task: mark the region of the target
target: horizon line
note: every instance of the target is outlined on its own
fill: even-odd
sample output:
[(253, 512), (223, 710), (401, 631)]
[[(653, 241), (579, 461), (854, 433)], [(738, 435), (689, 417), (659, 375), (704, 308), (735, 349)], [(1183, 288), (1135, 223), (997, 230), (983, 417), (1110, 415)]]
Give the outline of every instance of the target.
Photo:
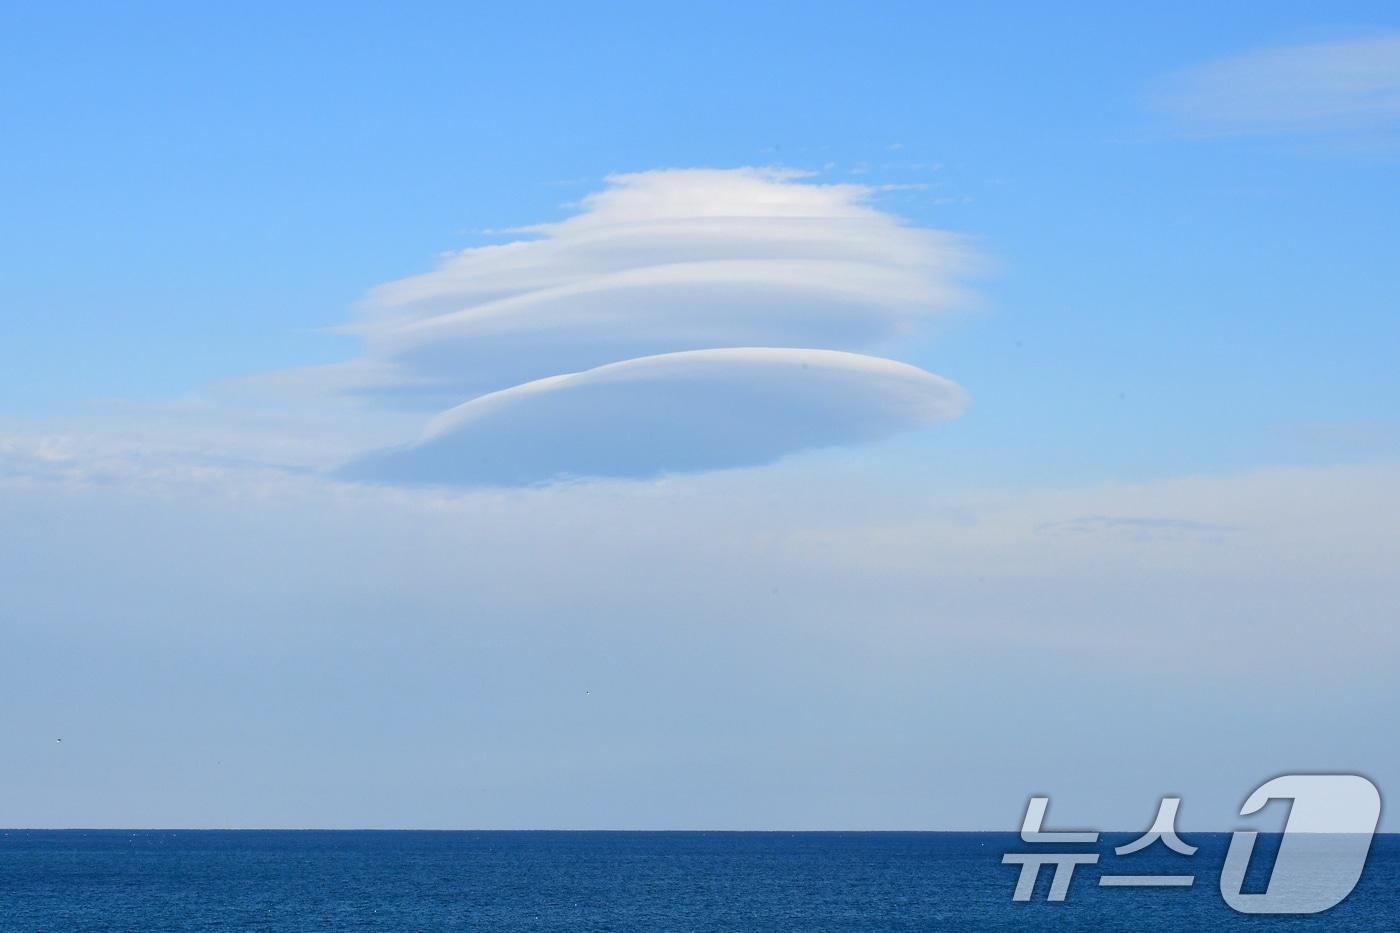
[[(357, 833), (506, 833), (604, 834), (855, 834), (901, 834), (905, 835), (958, 834), (1019, 835), (1021, 830), (981, 829), (688, 829), (684, 828), (644, 829), (478, 828), (373, 827), (95, 827), (88, 826), (51, 827), (0, 827), (0, 835), (21, 832), (189, 833), (196, 832), (235, 832), (258, 833), (282, 832)], [(1227, 830), (1178, 830), (1185, 835), (1228, 835), (1241, 831), (1256, 832), (1260, 835), (1284, 835), (1283, 830), (1260, 830), (1248, 828)], [(1333, 833), (1294, 830), (1290, 835), (1381, 836), (1400, 836), (1400, 831), (1377, 831), (1373, 833)], [(1109, 829), (1096, 831), (1101, 835), (1142, 834), (1142, 829)], [(1094, 843), (1060, 843), (1074, 846), (1086, 846)]]

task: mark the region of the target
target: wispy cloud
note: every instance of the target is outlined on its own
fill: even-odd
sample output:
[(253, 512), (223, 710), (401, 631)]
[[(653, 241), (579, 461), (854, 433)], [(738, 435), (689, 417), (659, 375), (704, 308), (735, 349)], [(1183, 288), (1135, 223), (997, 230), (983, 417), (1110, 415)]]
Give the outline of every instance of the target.
[(1141, 540), (1185, 536), (1212, 538), (1239, 530), (1229, 526), (1187, 519), (1150, 516), (1086, 515), (1073, 518), (1044, 523), (1038, 527), (1037, 531), (1055, 535), (1118, 534)]
[(1158, 87), (1154, 103), (1192, 132), (1207, 135), (1244, 135), (1350, 133), (1400, 130), (1400, 32), (1369, 37), (1263, 49), (1193, 67), (1168, 78)]
[(1400, 452), (1400, 420), (1335, 420), (1302, 422), (1282, 426), (1282, 433), (1311, 446), (1333, 451), (1343, 451), (1353, 454), (1368, 455)]

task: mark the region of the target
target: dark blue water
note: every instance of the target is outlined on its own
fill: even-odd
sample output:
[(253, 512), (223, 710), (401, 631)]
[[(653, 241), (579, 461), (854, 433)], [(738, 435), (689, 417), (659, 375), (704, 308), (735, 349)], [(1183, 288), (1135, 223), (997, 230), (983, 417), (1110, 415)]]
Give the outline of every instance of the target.
[[(1048, 869), (1030, 903), (1011, 902), (1018, 868), (1001, 864), (1002, 852), (1033, 850), (1012, 834), (914, 833), (740, 833), (0, 831), (0, 929), (7, 931), (327, 930), (644, 931), (1186, 930), (1277, 927), (1365, 931), (1400, 929), (1400, 836), (1377, 836), (1363, 879), (1350, 897), (1327, 913), (1302, 919), (1236, 915), (1221, 901), (1217, 884), (1228, 835), (1187, 835), (1201, 850), (1190, 859), (1156, 847), (1119, 859), (1107, 848), (1134, 836), (1107, 836), (1098, 848), (1103, 865), (1078, 868), (1065, 903), (1047, 904)], [(1115, 889), (1097, 887), (1099, 873), (1195, 873), (1193, 888)], [(1269, 846), (1262, 839), (1250, 872), (1263, 880), (1269, 868)]]

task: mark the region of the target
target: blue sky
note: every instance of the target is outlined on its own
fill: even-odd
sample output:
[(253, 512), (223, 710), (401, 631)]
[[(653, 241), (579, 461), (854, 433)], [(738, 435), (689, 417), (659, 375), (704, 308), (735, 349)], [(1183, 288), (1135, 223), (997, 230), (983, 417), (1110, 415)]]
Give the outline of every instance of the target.
[[(987, 315), (950, 328), (942, 347), (991, 419), (994, 405), (1056, 400), (1034, 420), (1082, 438), (1106, 427), (1130, 447), (1169, 435), (1198, 458), (1237, 464), (1250, 454), (1225, 450), (1242, 429), (1253, 432), (1250, 449), (1275, 451), (1266, 432), (1275, 423), (1382, 417), (1397, 392), (1392, 223), (1397, 208), (1392, 157), (1334, 155), (1341, 144), (1304, 138), (1192, 139), (1151, 110), (1154, 85), (1176, 70), (1262, 47), (1367, 34), (1395, 25), (1386, 4), (1331, 6), (1327, 13), (1278, 3), (1193, 11), (1169, 4), (1129, 12), (1109, 6), (1074, 18), (1025, 5), (985, 11), (841, 7), (704, 7), (688, 15), (655, 7), (504, 12), (456, 7), (253, 9), (238, 18), (176, 5), (117, 10), (12, 9), (6, 13), (4, 199), (7, 205), (3, 393), (10, 414), (71, 407), (93, 398), (160, 398), (194, 390), (213, 378), (346, 355), (347, 343), (323, 335), (371, 285), (421, 270), (437, 252), (482, 242), (475, 232), (549, 220), (608, 173), (674, 166), (792, 165), (841, 177), (868, 164), (864, 181), (933, 185), (885, 199), (903, 217), (978, 236), (1001, 268), (986, 284)], [(1117, 466), (1147, 470), (1156, 451)]]
[[(1086, 675), (1064, 707), (1131, 683), (1084, 660), (1161, 653), (1162, 685), (1199, 690), (1175, 717), (1157, 699), (1116, 711), (1121, 727), (1174, 733), (1249, 695), (1268, 738), (1318, 713), (1158, 636), (1210, 644), (1197, 627), (1219, 615), (1218, 642), (1244, 648), (1268, 621), (1280, 668), (1334, 691), (1340, 719), (1396, 698), (1365, 672), (1398, 647), (1386, 632), (1395, 458), (1400, 451), (1400, 279), (1394, 218), (1400, 215), (1400, 17), (1391, 4), (1106, 5), (1069, 15), (1045, 5), (858, 5), (362, 6), (10, 6), (0, 13), (0, 254), (0, 504), (7, 528), (4, 631), (31, 698), (11, 713), (13, 755), (38, 735), (101, 720), (85, 762), (116, 761), (121, 790), (102, 800), (77, 765), (28, 757), (0, 824), (912, 826), (1013, 823), (1025, 794), (1098, 781), (1042, 747), (1043, 771), (989, 740), (1038, 683), (1036, 658)], [(537, 478), (595, 463), (625, 480), (532, 490), (421, 490), (410, 482), (442, 446), (424, 425), (483, 424), (470, 391), (414, 412), (257, 389), (255, 376), (389, 357), (344, 328), (388, 282), (450, 272), (448, 253), (529, 239), (515, 228), (593, 217), (583, 199), (667, 169), (757, 169), (776, 188), (866, 185), (821, 207), (863, 211), (875, 242), (918, 251), (912, 230), (952, 233), (977, 259), (949, 276), (969, 293), (916, 338), (854, 348), (810, 328), (779, 345), (866, 351), (956, 382), (927, 384), (912, 415), (898, 380), (848, 389), (844, 357), (804, 415), (772, 413), (715, 460), (670, 447), (648, 460), (614, 423), (640, 417), (638, 394), (592, 378), (446, 450), (525, 450), (523, 417), (545, 434), (582, 423), (587, 444), (470, 476)], [(1358, 734), (1317, 729), (1292, 758), (1214, 731), (1196, 743), (1229, 760), (1235, 787), (1183, 765), (1158, 787), (1151, 743), (1131, 746), (1141, 798), (1190, 787), (1222, 807), (1282, 767), (1400, 769)], [(790, 384), (769, 359), (744, 372), (730, 356), (698, 376), (667, 368), (656, 392), (696, 415), (687, 433)], [(581, 652), (622, 685), (599, 721), (556, 720), (544, 682), (577, 685), (567, 659)], [(210, 750), (282, 782), (262, 803), (162, 745), (214, 722)], [(966, 780), (961, 809), (925, 800), (938, 761), (899, 751), (926, 735), (958, 747), (964, 776), (995, 768), (1007, 783)], [(651, 785), (717, 787), (696, 812), (663, 792), (629, 813), (638, 789), (607, 769), (660, 744)], [(491, 752), (489, 788), (516, 788), (498, 804), (460, 804), (478, 759), (426, 748), (411, 722)], [(793, 695), (837, 683), (814, 707), (888, 783), (835, 766)], [(977, 691), (963, 669), (1021, 671), (1005, 700), (966, 717), (941, 714)], [(549, 735), (596, 766), (597, 793), (550, 779)], [(717, 709), (654, 695), (672, 677), (738, 685)], [(133, 752), (219, 792), (180, 791), (164, 810)], [(355, 761), (356, 743), (394, 761), (320, 799), (309, 792)], [(364, 488), (336, 472), (387, 446), (409, 459)], [(763, 464), (777, 424), (792, 428), (778, 452), (833, 445), (767, 466), (668, 478), (667, 469)], [(791, 769), (816, 769), (828, 782), (790, 806), (766, 794)], [(501, 360), (572, 360), (573, 335), (498, 352)], [(1083, 792), (1111, 821), (1136, 819), (1137, 798)], [(1354, 628), (1319, 662), (1320, 615)], [(753, 785), (722, 780), (741, 760), (769, 770)], [(65, 657), (80, 659), (82, 687), (64, 693)], [(839, 580), (812, 580), (843, 541)], [(906, 565), (911, 548), (961, 567)], [(413, 783), (424, 768), (442, 775), (432, 794)], [(927, 659), (930, 685), (901, 659)], [(758, 726), (734, 731), (744, 703)]]

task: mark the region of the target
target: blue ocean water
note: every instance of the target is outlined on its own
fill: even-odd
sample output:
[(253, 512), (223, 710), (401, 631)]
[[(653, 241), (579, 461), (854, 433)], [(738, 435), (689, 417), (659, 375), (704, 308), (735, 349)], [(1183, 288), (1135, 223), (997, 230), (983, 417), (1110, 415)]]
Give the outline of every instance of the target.
[[(768, 931), (1186, 930), (1281, 927), (1355, 931), (1400, 930), (1400, 836), (1377, 836), (1362, 880), (1347, 901), (1320, 916), (1287, 918), (1237, 915), (1221, 901), (1217, 881), (1229, 836), (1184, 834), (1201, 849), (1189, 859), (1158, 846), (1118, 859), (1108, 849), (1135, 836), (1108, 834), (1097, 848), (1104, 864), (1077, 869), (1065, 903), (1045, 903), (1050, 871), (1045, 869), (1030, 903), (1011, 902), (1018, 867), (1001, 863), (1002, 853), (1034, 850), (1009, 833), (934, 833), (64, 831), (0, 831), (0, 931), (203, 931), (207, 930)], [(1190, 888), (1132, 889), (1097, 887), (1099, 873), (1195, 873), (1198, 881)], [(1269, 839), (1263, 836), (1251, 866), (1251, 883), (1262, 883), (1270, 868)]]

